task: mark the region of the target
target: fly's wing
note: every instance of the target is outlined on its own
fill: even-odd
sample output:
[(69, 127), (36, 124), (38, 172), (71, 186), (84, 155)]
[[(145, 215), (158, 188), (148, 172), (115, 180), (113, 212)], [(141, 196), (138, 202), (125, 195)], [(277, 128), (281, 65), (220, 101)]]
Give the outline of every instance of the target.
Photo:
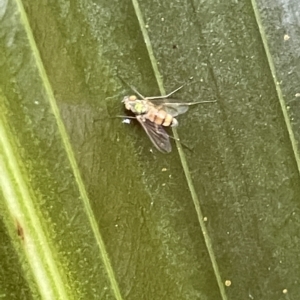
[(188, 104), (184, 103), (178, 102), (178, 100), (168, 99), (164, 99), (164, 100), (157, 104), (155, 104), (152, 102), (148, 100), (148, 102), (150, 102), (152, 106), (158, 108), (156, 109), (161, 109), (165, 111), (172, 116), (175, 117), (186, 112), (191, 104), (189, 102)]
[(155, 147), (160, 151), (165, 153), (169, 153), (172, 149), (170, 141), (169, 136), (161, 125), (158, 125), (145, 118), (141, 115), (137, 115), (136, 117), (139, 122), (142, 126), (145, 131)]
[(174, 117), (175, 117), (188, 111), (189, 105), (187, 104), (181, 103), (177, 103), (167, 102), (163, 104), (163, 107), (166, 112)]
[(171, 102), (169, 102), (165, 101), (165, 102), (161, 104), (161, 108), (174, 117), (176, 117), (176, 116), (184, 113), (188, 110), (189, 106), (206, 103), (210, 103), (215, 102), (217, 101), (206, 101), (192, 102), (186, 103), (178, 102), (178, 100), (166, 99), (167, 100)]

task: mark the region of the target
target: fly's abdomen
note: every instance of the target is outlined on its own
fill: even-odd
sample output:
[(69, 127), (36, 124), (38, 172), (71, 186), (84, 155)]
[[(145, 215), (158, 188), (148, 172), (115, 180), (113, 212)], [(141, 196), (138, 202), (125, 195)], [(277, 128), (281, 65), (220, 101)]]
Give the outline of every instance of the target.
[(165, 118), (162, 124), (164, 126), (169, 126), (173, 124), (173, 121), (174, 119), (172, 115), (166, 113)]
[(168, 114), (167, 112), (162, 109), (160, 110), (155, 108), (151, 108), (146, 115), (147, 119), (152, 122), (153, 122), (158, 125), (169, 126), (172, 124), (173, 119), (172, 115)]

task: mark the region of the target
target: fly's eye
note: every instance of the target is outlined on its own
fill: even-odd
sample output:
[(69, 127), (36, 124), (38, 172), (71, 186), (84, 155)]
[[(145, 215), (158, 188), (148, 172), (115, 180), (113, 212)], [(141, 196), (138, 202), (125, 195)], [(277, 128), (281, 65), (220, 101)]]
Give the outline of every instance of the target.
[(129, 99), (129, 101), (133, 101), (137, 100), (137, 97), (134, 95), (132, 95), (128, 97)]
[(125, 103), (129, 101), (129, 97), (127, 96), (125, 96), (122, 101), (122, 103)]
[(125, 107), (127, 110), (131, 110), (132, 109), (130, 104), (127, 102), (125, 102)]

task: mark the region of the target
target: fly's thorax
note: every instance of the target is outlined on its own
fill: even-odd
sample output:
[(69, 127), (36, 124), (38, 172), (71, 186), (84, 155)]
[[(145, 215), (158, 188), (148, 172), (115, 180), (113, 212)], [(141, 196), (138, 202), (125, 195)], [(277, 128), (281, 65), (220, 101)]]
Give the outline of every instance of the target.
[(132, 96), (128, 96), (124, 97), (122, 102), (124, 103), (126, 109), (129, 110), (138, 115), (146, 113), (149, 110), (148, 105), (146, 100), (138, 100), (136, 96), (134, 95), (130, 95)]
[(149, 108), (147, 102), (148, 101), (142, 100), (134, 100), (136, 101), (132, 102), (131, 109), (132, 112), (139, 115), (142, 114), (144, 114), (148, 112)]

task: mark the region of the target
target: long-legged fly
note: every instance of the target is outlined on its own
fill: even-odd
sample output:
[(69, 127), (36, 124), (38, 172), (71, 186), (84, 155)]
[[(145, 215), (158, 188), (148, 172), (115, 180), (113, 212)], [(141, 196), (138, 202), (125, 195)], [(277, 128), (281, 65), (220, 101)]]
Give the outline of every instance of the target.
[[(188, 110), (189, 106), (197, 104), (214, 102), (216, 101), (207, 101), (183, 103), (172, 100), (167, 98), (182, 88), (184, 86), (181, 86), (167, 95), (163, 96), (145, 97), (138, 92), (135, 88), (131, 87), (132, 89), (141, 99), (139, 99), (134, 95), (124, 97), (122, 101), (125, 105), (125, 108), (135, 114), (135, 117), (140, 123), (155, 147), (160, 151), (169, 153), (172, 149), (169, 136), (163, 127), (172, 126), (170, 127), (178, 126), (178, 122), (175, 117), (186, 112)], [(155, 100), (161, 100), (161, 103), (154, 103)]]

